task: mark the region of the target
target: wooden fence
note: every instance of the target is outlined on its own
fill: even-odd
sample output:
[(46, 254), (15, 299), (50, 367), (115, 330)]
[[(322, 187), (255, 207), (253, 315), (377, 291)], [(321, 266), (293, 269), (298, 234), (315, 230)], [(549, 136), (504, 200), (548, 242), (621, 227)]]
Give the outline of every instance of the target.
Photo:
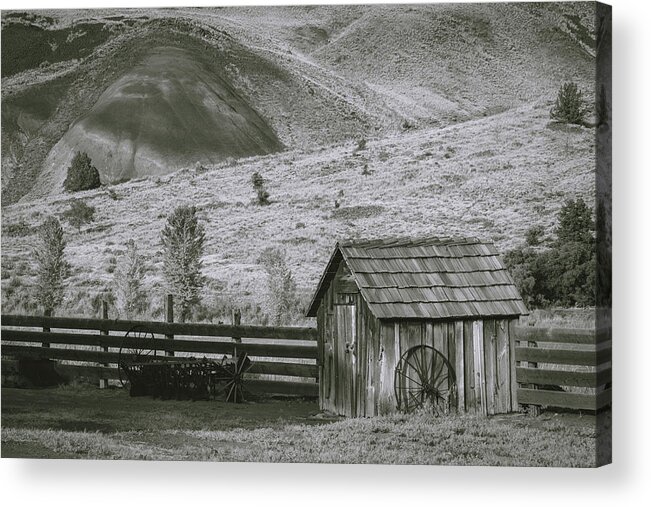
[[(232, 355), (236, 346), (238, 352), (246, 352), (254, 361), (250, 374), (278, 376), (295, 380), (265, 380), (252, 378), (246, 382), (251, 391), (318, 397), (317, 330), (309, 327), (272, 327), (236, 325), (191, 324), (183, 323), (117, 320), (107, 319), (105, 310), (103, 319), (92, 319), (7, 315), (2, 315), (2, 356), (62, 360), (69, 364), (57, 364), (57, 371), (72, 378), (81, 376), (96, 379), (104, 386), (108, 380), (118, 378), (117, 364), (119, 347), (138, 345), (124, 340), (125, 333), (137, 325), (155, 335), (156, 350), (166, 353), (161, 361), (178, 353), (200, 356)], [(597, 410), (611, 404), (612, 354), (610, 329), (596, 333), (592, 330), (530, 327), (516, 327), (515, 355), (518, 403), (522, 405), (555, 407), (582, 410)]]
[[(254, 392), (311, 396), (318, 396), (316, 330), (308, 327), (270, 327), (239, 325), (190, 324), (183, 323), (7, 315), (2, 315), (2, 356), (26, 358), (62, 360), (69, 364), (57, 364), (57, 372), (72, 378), (81, 377), (96, 379), (104, 386), (109, 379), (119, 379), (117, 365), (120, 347), (137, 347), (141, 342), (138, 338), (126, 340), (124, 335), (135, 326), (154, 334), (155, 349), (163, 353), (161, 360), (172, 359), (176, 353), (198, 357), (219, 357), (233, 354), (235, 346), (238, 353), (246, 353), (254, 360), (249, 374), (258, 374), (247, 380), (247, 388)], [(293, 378), (293, 380), (262, 380), (258, 375), (268, 375)]]
[(516, 327), (517, 338), (515, 350), (516, 368), (516, 378), (519, 385), (517, 392), (518, 403), (522, 405), (544, 406), (582, 410), (598, 410), (612, 403), (612, 368), (611, 364), (612, 352), (611, 329), (596, 331), (588, 329), (577, 329)]

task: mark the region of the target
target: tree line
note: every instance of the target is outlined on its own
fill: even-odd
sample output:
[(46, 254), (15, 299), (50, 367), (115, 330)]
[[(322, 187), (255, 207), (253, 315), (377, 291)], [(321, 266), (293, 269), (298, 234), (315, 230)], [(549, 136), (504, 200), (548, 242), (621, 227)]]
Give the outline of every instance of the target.
[[(205, 229), (198, 216), (196, 206), (181, 205), (170, 213), (160, 234), (163, 263), (162, 273), (168, 293), (173, 295), (180, 322), (186, 322), (201, 303), (202, 291), (206, 283), (202, 259), (205, 253)], [(66, 258), (65, 250), (67, 245), (61, 224), (56, 217), (48, 217), (39, 228), (33, 251), (33, 257), (37, 267), (36, 298), (45, 315), (53, 315), (63, 300), (66, 279), (70, 276), (70, 265)], [(292, 272), (287, 263), (285, 252), (271, 246), (261, 253), (257, 261), (267, 273), (267, 305), (273, 325), (282, 325), (290, 323), (300, 309)], [(144, 288), (146, 269), (145, 261), (134, 240), (129, 240), (123, 253), (118, 260), (114, 273), (112, 291), (118, 317), (129, 319), (142, 314), (147, 303), (147, 294)]]

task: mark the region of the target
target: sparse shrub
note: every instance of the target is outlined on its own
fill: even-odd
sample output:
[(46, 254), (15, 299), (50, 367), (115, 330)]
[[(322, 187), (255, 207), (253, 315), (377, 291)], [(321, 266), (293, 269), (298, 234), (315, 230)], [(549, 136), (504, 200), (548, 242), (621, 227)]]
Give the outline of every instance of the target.
[(366, 149), (367, 142), (366, 139), (362, 138), (357, 141), (357, 144), (355, 149), (356, 153), (357, 151), (361, 151)]
[(296, 285), (291, 271), (287, 265), (285, 254), (280, 249), (270, 247), (263, 251), (258, 261), (264, 268), (267, 273), (268, 279), (267, 278), (268, 291), (267, 296), (269, 311), (271, 315), (273, 325), (283, 325), (289, 323), (292, 319), (294, 313), (297, 312), (298, 300), (296, 294)]
[(179, 206), (171, 213), (161, 234), (163, 249), (163, 269), (168, 289), (175, 297), (175, 301), (180, 310), (179, 314), (181, 322), (185, 322), (186, 318), (190, 315), (191, 308), (200, 301), (200, 291), (204, 284), (205, 280), (201, 273), (205, 236), (204, 228), (198, 221), (195, 207), (185, 206)]
[(582, 93), (578, 88), (576, 84), (572, 82), (566, 82), (560, 87), (554, 107), (550, 110), (550, 117), (562, 123), (582, 125), (584, 124), (588, 109), (584, 102)]
[(306, 224), (303, 222), (297, 222), (295, 226), (296, 229), (304, 229), (306, 228)]
[(196, 173), (204, 173), (208, 171), (208, 168), (201, 163), (202, 162), (197, 161), (195, 164), (194, 169)]
[(254, 190), (256, 194), (257, 205), (266, 205), (270, 204), (269, 199), (269, 194), (266, 188), (266, 182), (262, 175), (257, 171), (253, 173), (251, 180)]
[(142, 258), (139, 254), (134, 240), (127, 241), (127, 248), (117, 263), (113, 279), (113, 283), (115, 303), (118, 314), (121, 318), (131, 319), (142, 313), (146, 298), (146, 294), (143, 289), (143, 285), (145, 274), (144, 262)]
[(401, 128), (404, 130), (410, 130), (415, 128), (415, 126), (413, 122), (408, 119), (404, 119), (401, 124)]
[(537, 226), (533, 226), (528, 229), (525, 235), (525, 240), (528, 246), (536, 246), (540, 244), (542, 237), (544, 233), (544, 228), (538, 224)]
[(449, 146), (448, 146), (443, 156), (445, 157), (443, 158), (450, 159), (456, 152), (456, 151), (453, 147)]
[(68, 276), (70, 267), (65, 258), (65, 249), (66, 243), (60, 222), (54, 217), (48, 217), (39, 229), (37, 243), (34, 248), (33, 253), (36, 262), (37, 272), (36, 290), (35, 294), (37, 302), (43, 307), (45, 315), (52, 315), (63, 299), (64, 281)]
[(80, 231), (82, 225), (90, 223), (94, 220), (94, 216), (96, 211), (95, 207), (87, 205), (83, 200), (74, 200), (68, 209), (63, 213), (63, 217), (67, 220), (69, 224), (76, 228)]
[(4, 233), (9, 236), (25, 236), (31, 234), (33, 231), (32, 227), (23, 219), (19, 220), (21, 221), (15, 223), (9, 224), (4, 227)]
[(111, 256), (108, 261), (108, 265), (106, 269), (107, 273), (112, 274), (115, 272), (117, 265), (117, 259), (115, 256)]
[(70, 192), (74, 192), (98, 188), (101, 184), (98, 170), (92, 164), (90, 157), (85, 153), (77, 152), (72, 161), (71, 165), (68, 169), (67, 176), (64, 182), (64, 189)]

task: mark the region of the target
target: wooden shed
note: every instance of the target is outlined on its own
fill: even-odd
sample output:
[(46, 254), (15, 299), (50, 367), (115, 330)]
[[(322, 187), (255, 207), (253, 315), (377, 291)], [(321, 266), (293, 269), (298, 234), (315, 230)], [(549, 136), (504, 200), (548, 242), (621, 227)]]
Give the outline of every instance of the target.
[(492, 243), (470, 238), (427, 238), (360, 241), (337, 243), (306, 314), (317, 318), (321, 409), (347, 416), (375, 416), (427, 406), (437, 411), (455, 410), (487, 414), (505, 413), (517, 409), (514, 346), (514, 325), (519, 315), (528, 313), (526, 307)]

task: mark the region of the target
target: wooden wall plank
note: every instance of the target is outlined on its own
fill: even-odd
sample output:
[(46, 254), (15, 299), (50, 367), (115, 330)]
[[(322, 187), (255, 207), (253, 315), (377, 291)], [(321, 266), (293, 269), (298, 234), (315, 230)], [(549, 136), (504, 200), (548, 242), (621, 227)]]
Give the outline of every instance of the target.
[(495, 326), (496, 336), (495, 350), (496, 352), (496, 413), (506, 413), (511, 411), (511, 397), (510, 352), (508, 333), (508, 320), (502, 319), (498, 319)]
[(483, 344), (483, 321), (477, 320), (472, 322), (473, 344), (474, 353), (473, 357), (474, 361), (475, 387), (475, 402), (478, 407), (480, 413), (487, 415), (485, 376), (485, 366)]
[(488, 319), (483, 321), (483, 338), (484, 356), (483, 354), (485, 372), (484, 379), (484, 384), (486, 403), (486, 410), (487, 414), (492, 415), (496, 413), (496, 352), (495, 348), (496, 336), (496, 319)]
[(518, 385), (516, 375), (516, 359), (515, 350), (517, 338), (515, 330), (515, 320), (513, 319), (508, 322), (508, 337), (507, 337), (509, 345), (509, 366), (510, 388), (510, 395), (511, 411), (515, 412), (519, 410), (519, 404), (517, 396)]
[(475, 413), (477, 408), (475, 397), (476, 392), (475, 383), (476, 379), (475, 374), (475, 365), (474, 358), (475, 352), (473, 340), (473, 326), (472, 321), (464, 321), (464, 347), (465, 389), (465, 407), (467, 412)]
[(464, 348), (464, 328), (463, 321), (456, 321), (454, 324), (454, 340), (456, 348), (455, 355), (455, 371), (457, 383), (458, 411), (461, 413), (465, 412), (466, 403), (465, 394), (465, 371)]
[(393, 389), (394, 379), (394, 372), (396, 364), (396, 344), (400, 338), (396, 336), (396, 327), (393, 322), (380, 322), (381, 347), (380, 376), (380, 390), (378, 398), (378, 405), (379, 415), (384, 415), (392, 413), (396, 411), (395, 397)]

